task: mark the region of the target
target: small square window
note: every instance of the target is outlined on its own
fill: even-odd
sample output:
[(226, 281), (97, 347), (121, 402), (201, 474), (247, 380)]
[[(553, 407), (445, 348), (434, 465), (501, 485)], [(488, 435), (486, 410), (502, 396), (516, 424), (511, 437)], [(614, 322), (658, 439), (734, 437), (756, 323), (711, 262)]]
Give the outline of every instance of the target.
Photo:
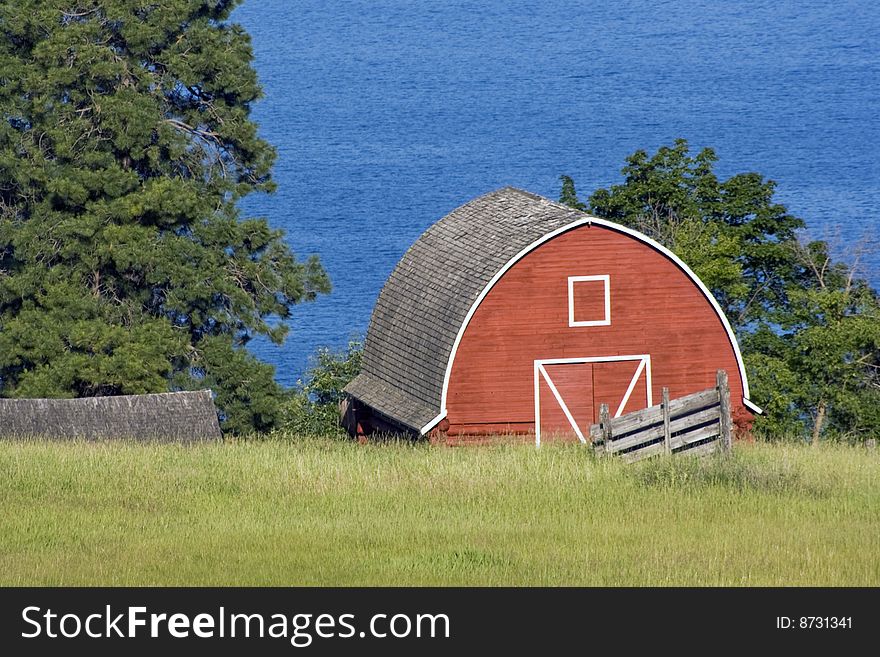
[(610, 289), (610, 275), (578, 276), (568, 276), (568, 299), (569, 327), (606, 326), (611, 324)]

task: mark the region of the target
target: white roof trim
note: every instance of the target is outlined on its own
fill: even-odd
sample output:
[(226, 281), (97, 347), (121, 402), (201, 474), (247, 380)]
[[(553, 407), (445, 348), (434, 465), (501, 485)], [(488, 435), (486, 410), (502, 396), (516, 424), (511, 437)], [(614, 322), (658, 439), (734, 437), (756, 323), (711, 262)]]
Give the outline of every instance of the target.
[(444, 408), (441, 413), (440, 413), (427, 423), (420, 431), (420, 435), (424, 435), (443, 420), (447, 414), (444, 405)]
[(671, 251), (643, 233), (601, 218), (586, 216), (542, 236), (517, 253), (496, 273), (479, 294), (462, 322), (452, 347), (446, 369), (442, 389), (440, 413), (421, 429), (421, 435), (425, 434), (437, 425), (447, 414), (447, 396), (452, 367), (462, 338), (476, 310), (492, 288), (508, 270), (526, 255), (544, 243), (566, 232), (584, 225), (596, 224), (630, 236), (650, 246), (673, 261), (698, 287), (709, 301), (723, 325), (734, 350), (738, 368), (743, 385), (743, 404), (760, 415), (763, 411), (749, 400), (749, 388), (746, 371), (737, 340), (729, 322), (717, 301), (705, 285), (688, 266)]

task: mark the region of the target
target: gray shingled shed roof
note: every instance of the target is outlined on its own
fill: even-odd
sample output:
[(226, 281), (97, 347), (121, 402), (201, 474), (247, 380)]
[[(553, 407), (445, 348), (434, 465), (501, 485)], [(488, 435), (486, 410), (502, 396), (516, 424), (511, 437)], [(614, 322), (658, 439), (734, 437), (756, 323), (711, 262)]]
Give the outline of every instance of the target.
[(221, 439), (221, 434), (217, 414), (210, 390), (150, 394), (97, 397), (72, 399), (0, 399), (0, 437), (12, 437), (64, 439), (82, 438), (89, 439), (110, 439), (115, 438), (185, 442)]
[(480, 197), (460, 207), (428, 228), (404, 255), (383, 287), (372, 315), (366, 339), (361, 372), (345, 389), (348, 394), (399, 424), (419, 432), (440, 413), (443, 384), (448, 361), (458, 333), (474, 302), (496, 274), (518, 253), (545, 235), (584, 218), (585, 214), (536, 195), (507, 187)]

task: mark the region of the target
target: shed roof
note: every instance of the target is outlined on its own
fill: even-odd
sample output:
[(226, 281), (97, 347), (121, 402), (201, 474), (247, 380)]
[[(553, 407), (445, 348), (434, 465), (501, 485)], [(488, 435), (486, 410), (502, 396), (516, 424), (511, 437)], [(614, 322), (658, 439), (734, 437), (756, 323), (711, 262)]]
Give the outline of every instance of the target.
[(0, 399), (0, 437), (84, 438), (89, 439), (122, 438), (187, 442), (221, 438), (221, 433), (216, 410), (210, 390), (150, 394), (96, 397), (72, 399)]
[(473, 200), (456, 209), (427, 229), (403, 256), (381, 290), (367, 332), (360, 374), (344, 389), (347, 393), (396, 423), (424, 434), (445, 416), (445, 389), (457, 345), (475, 308), (493, 285), (515, 262), (542, 243), (570, 229), (591, 222), (628, 234), (656, 249), (674, 261), (702, 290), (723, 323), (737, 357), (747, 405), (760, 412), (748, 399), (747, 378), (735, 336), (716, 300), (689, 268), (670, 251), (637, 231), (591, 216), (545, 198), (507, 186)]

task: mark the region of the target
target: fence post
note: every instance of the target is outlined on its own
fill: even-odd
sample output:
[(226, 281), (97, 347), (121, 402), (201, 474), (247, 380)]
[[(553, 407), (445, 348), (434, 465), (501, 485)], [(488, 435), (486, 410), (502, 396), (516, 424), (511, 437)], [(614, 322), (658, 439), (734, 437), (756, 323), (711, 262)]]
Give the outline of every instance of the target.
[(609, 414), (609, 408), (607, 404), (603, 403), (600, 406), (599, 421), (600, 419), (600, 427), (602, 434), (605, 451), (606, 455), (610, 455), (612, 447), (611, 445), (612, 435)]
[(666, 387), (662, 387), (662, 404), (661, 406), (663, 418), (664, 431), (665, 451), (666, 454), (672, 454), (671, 439), (670, 417), (669, 402), (669, 389)]
[(731, 424), (731, 414), (730, 393), (728, 381), (728, 376), (725, 370), (717, 370), (716, 377), (716, 388), (719, 394), (720, 414), (720, 426), (722, 450), (729, 453), (732, 445)]

